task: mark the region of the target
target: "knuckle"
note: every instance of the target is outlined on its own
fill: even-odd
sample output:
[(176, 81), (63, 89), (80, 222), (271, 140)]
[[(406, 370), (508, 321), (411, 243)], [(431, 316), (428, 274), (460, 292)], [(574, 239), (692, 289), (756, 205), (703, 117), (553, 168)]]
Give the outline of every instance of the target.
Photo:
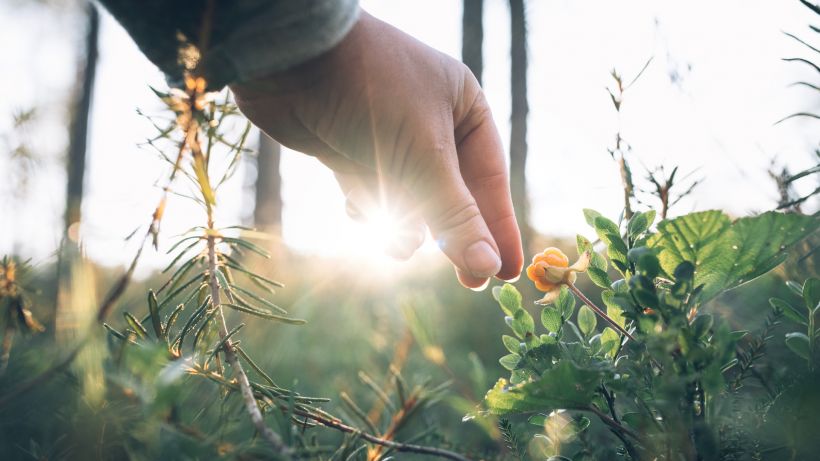
[(437, 230), (437, 233), (451, 233), (460, 235), (468, 232), (477, 226), (477, 218), (481, 220), (481, 214), (479, 209), (474, 201), (469, 201), (471, 202), (458, 204), (442, 210), (433, 221), (431, 227)]
[(491, 191), (506, 191), (509, 186), (508, 176), (506, 172), (501, 171), (499, 172), (491, 173), (470, 178), (467, 185), (472, 189)]

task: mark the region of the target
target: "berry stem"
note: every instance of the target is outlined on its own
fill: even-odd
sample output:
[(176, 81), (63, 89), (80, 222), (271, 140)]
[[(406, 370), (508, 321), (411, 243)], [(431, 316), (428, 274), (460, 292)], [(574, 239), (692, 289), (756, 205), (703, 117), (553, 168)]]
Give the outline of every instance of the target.
[(587, 297), (572, 283), (566, 283), (569, 290), (583, 302), (592, 309), (603, 319), (619, 332), (637, 344), (639, 342), (624, 328), (607, 315), (604, 311), (597, 306)]

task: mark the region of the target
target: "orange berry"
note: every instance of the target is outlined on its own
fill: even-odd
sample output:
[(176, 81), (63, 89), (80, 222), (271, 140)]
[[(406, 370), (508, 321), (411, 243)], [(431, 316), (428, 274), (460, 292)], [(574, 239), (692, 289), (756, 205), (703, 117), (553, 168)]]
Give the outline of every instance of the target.
[(560, 286), (560, 281), (551, 280), (547, 272), (547, 268), (551, 267), (566, 268), (569, 266), (569, 259), (562, 251), (554, 247), (550, 247), (545, 249), (542, 253), (537, 254), (533, 257), (532, 262), (527, 268), (526, 272), (529, 279), (534, 282), (537, 289), (543, 292), (549, 292), (554, 290)]

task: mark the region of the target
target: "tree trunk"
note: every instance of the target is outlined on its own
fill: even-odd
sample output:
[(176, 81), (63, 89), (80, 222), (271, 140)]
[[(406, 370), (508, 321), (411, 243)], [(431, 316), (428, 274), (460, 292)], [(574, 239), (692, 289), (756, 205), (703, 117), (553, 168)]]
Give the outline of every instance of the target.
[(462, 62), (468, 66), (480, 84), (482, 83), (483, 61), (483, 0), (463, 0), (462, 31)]
[(66, 163), (66, 171), (67, 175), (63, 233), (58, 255), (56, 270), (57, 286), (55, 292), (55, 303), (57, 316), (61, 316), (66, 309), (75, 309), (76, 302), (72, 302), (72, 285), (75, 281), (73, 275), (83, 266), (79, 244), (79, 224), (81, 220), (81, 209), (83, 196), (85, 171), (91, 105), (95, 81), (98, 56), (99, 14), (93, 3), (89, 1), (85, 6), (87, 19), (86, 38), (78, 66), (74, 98), (72, 102)]
[(71, 226), (80, 222), (84, 183), (85, 166), (88, 140), (88, 132), (91, 104), (94, 89), (98, 52), (99, 14), (94, 4), (90, 2), (86, 5), (87, 13), (87, 30), (83, 60), (78, 68), (76, 95), (71, 114), (71, 118), (66, 168), (67, 172), (66, 206), (65, 211), (65, 232), (69, 233)]
[(272, 238), (267, 246), (269, 251), (275, 256), (281, 251), (282, 223), (282, 217), (283, 203), (281, 195), (281, 180), (280, 167), (281, 145), (260, 131), (259, 136), (259, 145), (257, 159), (257, 175), (255, 191), (255, 203), (253, 217), (255, 226), (258, 230), (270, 234)]
[(510, 177), (512, 198), (522, 236), (522, 240), (525, 254), (530, 253), (531, 231), (528, 220), (529, 210), (526, 182), (527, 138), (527, 119), (528, 113), (527, 90), (527, 43), (526, 16), (524, 0), (510, 0), (511, 31), (511, 121), (510, 156)]

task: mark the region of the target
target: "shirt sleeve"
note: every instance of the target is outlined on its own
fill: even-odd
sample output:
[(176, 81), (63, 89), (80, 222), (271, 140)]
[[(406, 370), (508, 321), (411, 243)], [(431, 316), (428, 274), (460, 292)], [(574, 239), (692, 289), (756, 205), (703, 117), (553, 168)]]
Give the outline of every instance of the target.
[(293, 67), (323, 53), (339, 43), (355, 24), (359, 14), (358, 0), (99, 0), (123, 26), (146, 56), (164, 72), (173, 84), (181, 81), (183, 72), (195, 62), (194, 72), (207, 80), (209, 88), (218, 89), (230, 83), (244, 82)]

